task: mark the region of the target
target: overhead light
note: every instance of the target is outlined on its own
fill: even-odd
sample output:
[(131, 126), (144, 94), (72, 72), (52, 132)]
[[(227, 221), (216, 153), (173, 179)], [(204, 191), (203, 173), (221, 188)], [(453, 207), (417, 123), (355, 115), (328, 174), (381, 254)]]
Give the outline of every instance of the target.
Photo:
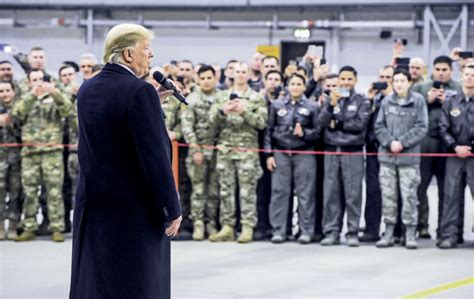
[(296, 39), (305, 40), (309, 39), (311, 36), (311, 30), (307, 28), (296, 28), (293, 34)]

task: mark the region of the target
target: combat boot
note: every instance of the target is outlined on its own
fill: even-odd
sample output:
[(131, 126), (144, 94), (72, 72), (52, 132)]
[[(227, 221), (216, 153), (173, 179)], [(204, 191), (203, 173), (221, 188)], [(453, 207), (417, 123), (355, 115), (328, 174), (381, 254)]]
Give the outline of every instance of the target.
[(60, 231), (56, 230), (54, 232), (53, 230), (52, 236), (52, 240), (55, 242), (64, 242), (64, 237), (62, 233)]
[(209, 237), (209, 240), (213, 242), (233, 241), (235, 239), (234, 234), (234, 229), (232, 226), (228, 225), (224, 225), (221, 230), (217, 233)]
[(193, 230), (192, 239), (196, 241), (200, 241), (204, 240), (204, 225), (203, 221), (199, 220), (198, 220), (194, 222)]
[(406, 245), (405, 245), (407, 249), (417, 249), (416, 232), (416, 226), (407, 226), (406, 231)]
[(419, 238), (424, 239), (431, 239), (431, 234), (430, 234), (428, 229), (427, 228), (423, 228), (419, 230), (418, 234)]
[(376, 247), (381, 248), (391, 247), (394, 246), (394, 238), (393, 233), (394, 235), (394, 230), (395, 226), (391, 224), (387, 224), (386, 227), (385, 232), (381, 239), (377, 242), (376, 243)]
[(322, 240), (320, 244), (323, 246), (328, 246), (339, 245), (340, 243), (339, 234), (329, 233), (331, 234), (326, 235), (324, 239)]
[(15, 240), (16, 242), (31, 241), (36, 239), (36, 234), (33, 232), (27, 231), (23, 231), (20, 235), (15, 238)]
[(17, 222), (10, 220), (9, 222), (9, 226), (6, 238), (10, 240), (15, 240), (15, 239), (17, 236), (18, 222)]
[(206, 224), (206, 231), (209, 238), (212, 236), (215, 236), (218, 232), (216, 228), (216, 227), (215, 223), (210, 222)]
[(253, 228), (247, 225), (246, 225), (242, 227), (242, 231), (237, 241), (239, 243), (248, 243), (252, 242), (253, 238)]

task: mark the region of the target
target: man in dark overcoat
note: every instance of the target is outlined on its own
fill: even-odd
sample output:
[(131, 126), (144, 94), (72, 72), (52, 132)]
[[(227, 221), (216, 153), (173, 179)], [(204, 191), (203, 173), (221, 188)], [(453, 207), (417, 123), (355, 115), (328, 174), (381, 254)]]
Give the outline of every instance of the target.
[(171, 168), (171, 147), (164, 121), (159, 97), (155, 88), (141, 78), (147, 74), (153, 55), (150, 44), (153, 34), (142, 26), (130, 24), (120, 24), (111, 29), (105, 42), (104, 53), (105, 66), (100, 73), (83, 84), (78, 93), (79, 142), (78, 151), (80, 169), (74, 213), (72, 267), (70, 298), (84, 299), (103, 298), (151, 298), (170, 298), (170, 237), (176, 235), (181, 221), (181, 210)]

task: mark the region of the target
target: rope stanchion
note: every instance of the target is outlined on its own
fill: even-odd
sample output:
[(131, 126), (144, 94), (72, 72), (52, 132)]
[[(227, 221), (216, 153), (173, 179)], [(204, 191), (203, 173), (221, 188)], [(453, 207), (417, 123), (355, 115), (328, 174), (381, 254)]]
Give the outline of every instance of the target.
[(176, 190), (179, 190), (179, 162), (178, 164), (179, 158), (179, 150), (178, 143), (176, 140), (172, 142), (172, 169), (175, 182)]

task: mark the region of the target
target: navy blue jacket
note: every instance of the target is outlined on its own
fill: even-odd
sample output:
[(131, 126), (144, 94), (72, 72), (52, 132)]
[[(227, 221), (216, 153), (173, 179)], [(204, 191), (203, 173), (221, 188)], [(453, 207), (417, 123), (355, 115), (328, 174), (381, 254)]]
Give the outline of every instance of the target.
[[(319, 108), (318, 104), (303, 97), (293, 105), (289, 96), (283, 99), (279, 99), (275, 100), (271, 103), (269, 112), (268, 125), (265, 133), (264, 146), (266, 150), (276, 149), (289, 150), (314, 150), (315, 141), (319, 138), (321, 129), (318, 122)], [(300, 123), (304, 133), (302, 137), (295, 136), (293, 133), (297, 123)]]
[(170, 241), (165, 235), (165, 223), (180, 216), (181, 212), (171, 168), (171, 144), (166, 131), (163, 114), (157, 92), (149, 83), (137, 78), (125, 68), (115, 64), (107, 64), (100, 73), (83, 84), (78, 93), (79, 142), (78, 153), (80, 168), (74, 214), (72, 268), (70, 298), (170, 298)]

